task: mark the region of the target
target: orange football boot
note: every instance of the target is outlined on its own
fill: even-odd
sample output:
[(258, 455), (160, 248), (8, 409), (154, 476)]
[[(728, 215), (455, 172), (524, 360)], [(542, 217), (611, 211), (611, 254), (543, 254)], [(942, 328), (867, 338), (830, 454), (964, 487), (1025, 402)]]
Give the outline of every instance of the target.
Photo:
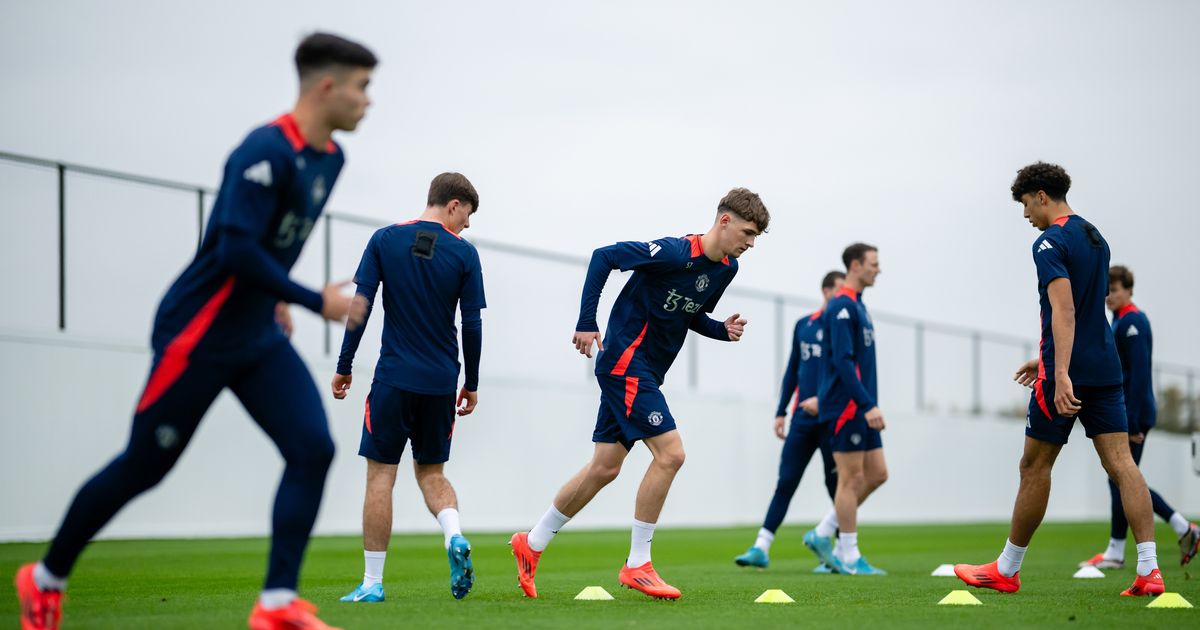
[(1120, 594), (1123, 596), (1136, 596), (1159, 595), (1165, 592), (1165, 585), (1160, 570), (1156, 568), (1148, 576), (1137, 576), (1133, 584), (1127, 589)]
[(619, 573), (619, 581), (623, 586), (637, 590), (651, 597), (668, 600), (676, 600), (681, 596), (681, 592), (676, 588), (666, 583), (658, 576), (650, 561), (640, 566), (632, 569), (624, 565)]
[(998, 562), (994, 561), (984, 565), (976, 565), (958, 564), (954, 566), (955, 575), (968, 585), (979, 588), (988, 588), (1005, 593), (1015, 593), (1020, 589), (1019, 571), (1011, 577), (1004, 576), (998, 571)]
[(537, 591), (534, 579), (541, 553), (533, 550), (528, 543), (528, 532), (520, 532), (513, 535), (510, 540), (513, 554), (516, 560), (519, 584), (526, 597), (537, 598)]
[(316, 617), (317, 607), (308, 601), (298, 598), (284, 608), (268, 610), (262, 607), (261, 602), (256, 604), (248, 620), (249, 628), (253, 630), (341, 630), (329, 626)]
[(21, 610), (21, 630), (57, 630), (61, 617), (61, 609), (62, 595), (61, 591), (42, 591), (37, 585), (33, 576), (35, 563), (28, 563), (19, 568), (14, 580)]

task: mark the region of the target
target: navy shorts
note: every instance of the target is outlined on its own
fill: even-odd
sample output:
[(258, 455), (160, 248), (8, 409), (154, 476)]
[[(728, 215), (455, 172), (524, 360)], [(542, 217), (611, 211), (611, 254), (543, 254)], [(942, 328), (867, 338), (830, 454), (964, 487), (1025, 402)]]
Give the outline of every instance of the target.
[(847, 452), (868, 451), (882, 448), (881, 432), (869, 427), (864, 414), (848, 406), (847, 413), (833, 421), (825, 423), (827, 428), (832, 452)]
[[(1089, 439), (1103, 433), (1127, 432), (1128, 424), (1122, 384), (1101, 387), (1073, 386), (1074, 395), (1082, 404), (1077, 416), (1082, 424)], [(1039, 379), (1035, 384), (1030, 400), (1025, 434), (1029, 437), (1053, 444), (1065, 445), (1076, 419), (1059, 416), (1054, 404), (1055, 382), (1049, 379)]]
[(410, 392), (374, 381), (366, 402), (363, 427), (359, 451), (360, 456), (386, 464), (398, 465), (407, 442), (411, 441), (414, 460), (419, 464), (438, 464), (448, 461), (456, 415), (455, 394), (433, 395)]
[(675, 422), (657, 383), (650, 379), (629, 376), (597, 375), (601, 391), (601, 399), (592, 441), (602, 443), (621, 443), (628, 451), (636, 441), (666, 433), (676, 429)]

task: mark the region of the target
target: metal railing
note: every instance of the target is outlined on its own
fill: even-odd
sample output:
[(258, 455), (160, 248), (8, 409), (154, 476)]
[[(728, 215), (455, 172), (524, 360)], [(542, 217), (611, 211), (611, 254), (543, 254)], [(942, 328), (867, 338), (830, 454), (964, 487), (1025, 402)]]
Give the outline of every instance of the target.
[[(69, 174), (75, 173), (157, 188), (194, 194), (196, 199), (196, 248), (200, 247), (204, 235), (206, 203), (217, 194), (214, 188), (95, 167), (0, 151), (0, 161), (45, 168), (57, 172), (57, 198), (58, 330), (67, 331), (67, 220), (68, 202), (66, 185)], [(1030, 339), (953, 324), (935, 322), (892, 313), (873, 311), (874, 321), (911, 329), (915, 340), (913, 373), (915, 406), (919, 410), (927, 410), (926, 357), (930, 335), (966, 340), (970, 345), (970, 414), (983, 414), (983, 392), (982, 347), (985, 342), (1021, 351), (1024, 357), (1034, 357), (1034, 346)], [(774, 307), (774, 374), (781, 374), (785, 363), (785, 350), (789, 344), (786, 310), (788, 306), (815, 308), (820, 302), (803, 296), (731, 286), (726, 293), (771, 303)], [(1181, 423), (1176, 430), (1200, 430), (1200, 422), (1197, 418), (1196, 367), (1157, 362), (1154, 366), (1155, 383), (1161, 383), (1164, 375), (1180, 376), (1186, 385), (1177, 393), (1182, 398)], [(584, 257), (474, 237), (472, 241), (478, 248), (544, 262), (585, 268), (589, 261)], [(333, 275), (333, 225), (337, 223), (372, 228), (380, 227), (384, 222), (374, 218), (342, 212), (331, 211), (324, 214), (323, 263), (325, 283), (331, 282)], [(694, 390), (697, 386), (699, 369), (696, 351), (688, 354), (688, 385)], [(332, 350), (332, 328), (327, 322), (324, 329), (324, 352), (328, 356)], [(1163, 399), (1160, 387), (1160, 407)]]

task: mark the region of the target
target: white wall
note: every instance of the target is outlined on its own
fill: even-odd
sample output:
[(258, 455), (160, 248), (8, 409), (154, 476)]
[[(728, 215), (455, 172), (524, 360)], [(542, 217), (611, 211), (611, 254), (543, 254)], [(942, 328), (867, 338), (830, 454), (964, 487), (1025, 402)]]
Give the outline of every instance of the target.
[[(51, 535), (77, 487), (121, 449), (128, 433), (129, 417), (149, 366), (149, 352), (138, 347), (62, 335), (0, 332), (0, 381), (10, 385), (0, 401), (0, 503), (0, 540), (43, 539)], [(484, 374), (479, 411), (458, 423), (448, 472), (458, 491), (467, 531), (528, 528), (547, 506), (559, 484), (586, 460), (598, 396), (593, 384), (506, 378), (496, 368)], [(1007, 520), (1016, 486), (1016, 464), (1022, 441), (1022, 425), (1014, 421), (915, 414), (895, 409), (884, 438), (892, 479), (864, 508), (865, 522), (902, 522)], [(165, 482), (128, 506), (102, 534), (111, 537), (240, 535), (267, 533), (271, 501), (282, 465), (270, 444), (231, 396), (224, 393), (206, 418), (187, 452)], [(692, 394), (680, 378), (665, 387), (690, 456), (671, 494), (662, 522), (666, 526), (749, 524), (760, 520), (772, 493), (780, 443), (769, 431), (773, 402), (726, 384)], [(318, 524), (318, 533), (355, 533), (359, 525), (364, 466), (356, 454), (367, 378), (363, 376), (347, 401), (325, 400), (338, 450)], [(1102, 519), (1108, 515), (1108, 493), (1088, 441), (1078, 429), (1057, 465), (1049, 519)], [(1200, 480), (1191, 472), (1190, 445), (1183, 437), (1154, 434), (1143, 469), (1150, 483), (1178, 508), (1194, 516), (1200, 513)], [(623, 526), (629, 522), (635, 489), (649, 454), (640, 446), (629, 458), (624, 474), (575, 521), (578, 527)], [(426, 513), (410, 475), (397, 483), (395, 528), (399, 531), (432, 530), (437, 525)], [(816, 465), (812, 466), (795, 499), (788, 521), (812, 522), (828, 507)], [(313, 370), (322, 392), (331, 374), (331, 361), (316, 354)], [(373, 366), (363, 363), (356, 372), (366, 376)]]

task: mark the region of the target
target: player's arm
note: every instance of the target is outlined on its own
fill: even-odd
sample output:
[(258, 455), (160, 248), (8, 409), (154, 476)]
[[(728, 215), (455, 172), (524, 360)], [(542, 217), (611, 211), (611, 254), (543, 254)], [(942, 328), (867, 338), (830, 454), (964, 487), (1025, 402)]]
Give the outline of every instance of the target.
[(1055, 359), (1054, 373), (1055, 383), (1055, 405), (1058, 413), (1064, 416), (1071, 417), (1078, 413), (1081, 403), (1074, 395), (1069, 373), (1075, 334), (1075, 310), (1069, 278), (1059, 277), (1050, 281), (1047, 287), (1047, 292), (1052, 310), (1052, 332), (1054, 341)]
[(796, 391), (798, 384), (797, 374), (800, 362), (800, 342), (799, 337), (800, 329), (798, 325), (794, 332), (790, 355), (782, 380), (779, 403), (775, 414), (777, 418), (786, 416), (788, 406)]
[(593, 341), (599, 350), (603, 350), (597, 319), (597, 311), (602, 291), (612, 270), (617, 269), (624, 271), (652, 268), (678, 256), (670, 239), (648, 242), (633, 241), (621, 242), (594, 250), (589, 265), (582, 292), (580, 312), (572, 342), (580, 353), (591, 358)]
[(1152, 372), (1151, 355), (1149, 344), (1149, 327), (1144, 325), (1141, 333), (1131, 337), (1123, 333), (1118, 335), (1117, 342), (1124, 370), (1128, 376), (1125, 392), (1126, 407), (1130, 434), (1145, 433), (1140, 422), (1149, 416), (1149, 412), (1146, 408), (1149, 402), (1144, 394), (1148, 390)]
[(354, 295), (338, 361), (335, 375), (331, 385), (333, 394), (336, 399), (345, 399), (352, 381), (352, 364), (366, 327), (381, 280), (379, 246), (380, 232), (376, 232), (366, 246), (355, 277), (356, 291)]
[(481, 266), (476, 254), (467, 273), (460, 296), (460, 308), (462, 324), (462, 336), (465, 382), (459, 393), (456, 403), (458, 415), (463, 416), (473, 413), (478, 401), (477, 395), (482, 344), (482, 328), (481, 309), (486, 307), (482, 278)]
[[(877, 404), (867, 391), (861, 381), (855, 359), (854, 340), (859, 331), (853, 317), (845, 317), (840, 319), (835, 315), (826, 315), (832, 318), (830, 326), (830, 356), (826, 359), (832, 362), (840, 383), (844, 386), (859, 409), (869, 412), (877, 408)], [(850, 306), (845, 306), (845, 311), (849, 312)]]
[(221, 233), (216, 252), (218, 263), (226, 272), (252, 284), (280, 300), (301, 305), (331, 320), (344, 319), (350, 300), (341, 296), (335, 286), (327, 287), (320, 294), (291, 280), (286, 271), (262, 246), (262, 242), (286, 181), (288, 170), (285, 156), (271, 149), (242, 146), (230, 156), (222, 191), (229, 203), (215, 224)]
[(723, 295), (725, 289), (734, 276), (730, 276), (723, 285), (718, 288), (701, 310), (694, 314), (689, 323), (690, 329), (706, 337), (717, 340), (734, 342), (739, 341), (744, 332), (747, 321), (736, 313), (722, 322), (712, 319), (708, 314), (712, 313)]

